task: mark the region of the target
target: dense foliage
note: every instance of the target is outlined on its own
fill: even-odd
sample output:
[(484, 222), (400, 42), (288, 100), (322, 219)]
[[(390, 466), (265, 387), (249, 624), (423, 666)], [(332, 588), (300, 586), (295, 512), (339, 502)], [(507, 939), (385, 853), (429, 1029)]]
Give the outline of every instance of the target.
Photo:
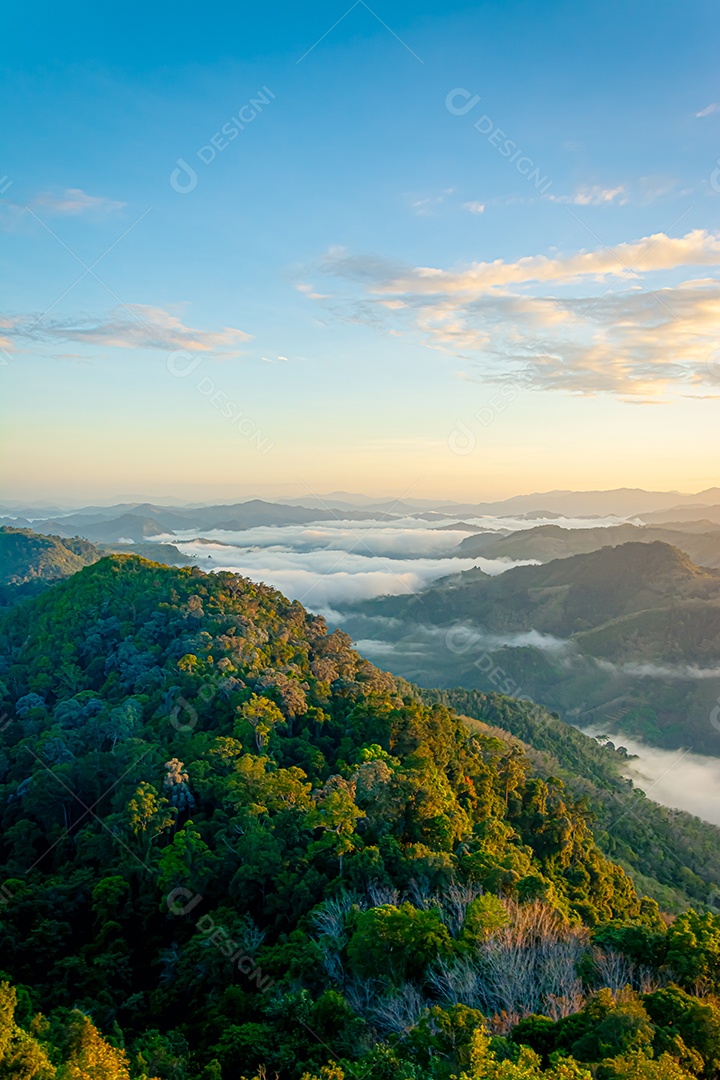
[(720, 898), (720, 829), (685, 812), (658, 805), (622, 776), (621, 768), (627, 752), (611, 743), (603, 745), (539, 706), (494, 693), (456, 689), (446, 691), (428, 690), (418, 692), (427, 703), (439, 702), (492, 728), (500, 728), (521, 740), (539, 774), (560, 776), (576, 798), (586, 799), (594, 815), (593, 833), (602, 851), (628, 871), (636, 882), (665, 909), (677, 913), (692, 905), (705, 906), (709, 897)]
[(715, 1076), (717, 1065), (720, 917), (688, 911), (667, 928), (654, 902), (639, 898), (625, 872), (605, 857), (594, 841), (589, 810), (557, 776), (539, 775), (515, 740), (472, 730), (442, 703), (424, 704), (408, 689), (358, 656), (347, 637), (274, 590), (231, 574), (167, 568), (133, 557), (105, 558), (6, 614), (0, 623), (3, 719), (0, 755), (2, 987), (0, 991), (0, 1077), (225, 1080), (276, 1074), (289, 1080), (496, 1078), (579, 1080), (598, 1068), (606, 1078)]
[(100, 558), (100, 552), (88, 541), (77, 537), (66, 539), (53, 535), (39, 535), (31, 530), (0, 526), (0, 607), (6, 607), (30, 596), (36, 595), (51, 583), (71, 575)]

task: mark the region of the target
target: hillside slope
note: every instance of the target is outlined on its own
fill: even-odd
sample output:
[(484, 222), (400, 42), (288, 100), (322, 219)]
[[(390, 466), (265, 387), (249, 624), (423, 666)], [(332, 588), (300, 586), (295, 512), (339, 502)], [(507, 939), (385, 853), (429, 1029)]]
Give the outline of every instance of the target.
[(720, 737), (710, 718), (720, 696), (720, 571), (695, 566), (683, 552), (661, 542), (624, 544), (535, 566), (517, 567), (492, 578), (476, 568), (443, 580), (415, 595), (386, 597), (347, 607), (343, 617), (349, 630), (363, 640), (365, 650), (373, 656), (374, 640), (395, 645), (386, 658), (395, 673), (423, 686), (454, 687), (530, 696), (580, 726), (601, 725), (607, 730), (642, 736), (655, 745), (689, 748), (708, 754), (720, 754)]
[(496, 694), (458, 688), (447, 690), (419, 690), (422, 701), (441, 703), (492, 729), (501, 729), (520, 740), (540, 774), (560, 776), (575, 797), (587, 799), (596, 820), (592, 829), (604, 853), (624, 866), (636, 882), (667, 910), (680, 911), (689, 903), (702, 904), (708, 900), (708, 882), (713, 895), (720, 882), (720, 829), (685, 812), (659, 806), (621, 775), (627, 752), (598, 742), (539, 706)]
[[(195, 568), (171, 569), (126, 555), (97, 562), (0, 619), (0, 679), (6, 718), (0, 767), (0, 862), (4, 883), (0, 937), (5, 973), (20, 986), (21, 1021), (39, 1007), (52, 1015), (49, 1027), (37, 1023), (30, 1034), (62, 1060), (78, 1045), (63, 1034), (78, 1024), (92, 1043), (87, 1017), (128, 1050), (128, 1068), (117, 1076), (218, 1080), (277, 1073), (285, 1080), (317, 1079), (329, 1059), (346, 1059), (350, 1075), (446, 1080), (459, 1070), (473, 1038), (479, 1058), (484, 1017), (507, 1035), (513, 1018), (544, 1010), (559, 1018), (582, 1007), (606, 977), (596, 965), (606, 953), (609, 929), (628, 925), (659, 972), (673, 962), (679, 930), (666, 931), (652, 902), (639, 899), (627, 875), (595, 845), (587, 805), (569, 794), (560, 777), (538, 775), (521, 747), (484, 729), (473, 732), (442, 704), (425, 705), (408, 689), (358, 656), (347, 637), (270, 588), (229, 573), (205, 575)], [(492, 989), (482, 965), (504, 963), (505, 947), (517, 951), (525, 976)], [(450, 1045), (437, 1064), (424, 1042), (431, 1019), (446, 1024)], [(520, 1054), (521, 1033), (482, 1049), (486, 1063)], [(597, 1050), (577, 1048), (583, 1061), (597, 1061)], [(629, 944), (626, 972), (637, 972)], [(682, 979), (697, 977), (693, 959)], [(702, 891), (700, 873), (687, 878)], [(342, 1080), (345, 1069), (322, 1074)], [(559, 958), (549, 967), (543, 949)]]
[(100, 558), (101, 554), (91, 543), (77, 537), (66, 538), (50, 535), (39, 535), (31, 530), (2, 527), (0, 531), (0, 605), (5, 606), (27, 596), (35, 595), (50, 583), (69, 576)]
[(696, 567), (682, 551), (659, 542), (649, 544), (629, 543), (550, 562), (540, 566), (522, 566), (495, 576), (473, 569), (440, 581), (418, 595), (380, 598), (357, 606), (358, 610), (396, 617), (422, 613), (423, 621), (442, 623), (455, 619), (471, 619), (497, 631), (535, 631), (567, 637), (579, 631), (593, 629), (612, 619), (692, 599), (720, 600), (720, 572)]
[(499, 537), (489, 534), (466, 537), (458, 546), (457, 555), (462, 556), (523, 560), (530, 559), (546, 562), (579, 554), (587, 554), (607, 546), (614, 547), (631, 542), (650, 543), (658, 541), (669, 544), (684, 552), (693, 562), (701, 566), (716, 568), (720, 567), (720, 531), (710, 522), (705, 522), (699, 527), (685, 530), (681, 527), (657, 528), (626, 523), (618, 526), (572, 529), (555, 525), (544, 525), (518, 531)]

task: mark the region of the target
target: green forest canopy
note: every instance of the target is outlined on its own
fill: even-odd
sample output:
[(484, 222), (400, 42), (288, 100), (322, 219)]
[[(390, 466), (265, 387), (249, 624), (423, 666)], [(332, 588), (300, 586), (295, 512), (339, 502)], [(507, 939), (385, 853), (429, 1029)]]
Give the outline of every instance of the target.
[(403, 1079), (580, 1077), (676, 1078), (718, 1075), (720, 1014), (714, 1000), (720, 977), (720, 916), (689, 910), (669, 924), (594, 841), (591, 808), (558, 775), (540, 774), (517, 741), (467, 724), (443, 703), (422, 703), (411, 689), (361, 659), (346, 636), (270, 588), (232, 574), (168, 568), (126, 555), (103, 559), (6, 614), (0, 623), (3, 709), (0, 785), (2, 824), (0, 1076), (217, 1080), (278, 1075), (289, 1080), (354, 1077)]

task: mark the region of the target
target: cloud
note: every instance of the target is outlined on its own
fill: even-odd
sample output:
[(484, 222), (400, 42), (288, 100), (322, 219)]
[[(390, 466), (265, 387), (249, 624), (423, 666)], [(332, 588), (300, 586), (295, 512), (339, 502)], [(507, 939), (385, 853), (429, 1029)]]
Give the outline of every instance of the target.
[(720, 385), (720, 366), (710, 360), (720, 332), (720, 282), (716, 276), (690, 276), (687, 280), (648, 288), (648, 275), (677, 275), (684, 267), (720, 267), (720, 236), (696, 229), (678, 238), (659, 233), (628, 242), (551, 256), (533, 255), (511, 261), (476, 262), (465, 268), (409, 267), (375, 256), (354, 255), (337, 249), (328, 253), (317, 267), (325, 276), (352, 282), (359, 287), (351, 298), (336, 296), (322, 303), (338, 317), (372, 325), (386, 332), (411, 336), (426, 346), (454, 354), (472, 362), (480, 379), (514, 383), (519, 388), (563, 391), (580, 394), (609, 394), (637, 402), (652, 402), (680, 387), (700, 394), (702, 386)]
[(139, 304), (118, 306), (105, 316), (90, 315), (47, 317), (41, 315), (21, 314), (0, 319), (0, 332), (14, 343), (20, 342), (47, 343), (68, 342), (136, 349), (145, 348), (169, 351), (182, 349), (197, 352), (221, 351), (232, 356), (237, 350), (237, 346), (251, 339), (250, 335), (236, 328), (226, 327), (212, 331), (188, 327), (176, 316), (162, 308)]
[(695, 116), (697, 118), (704, 118), (716, 112), (720, 109), (720, 103), (712, 103), (696, 113)]
[(539, 650), (558, 654), (575, 653), (574, 643), (548, 634), (544, 634), (534, 630), (501, 634), (491, 632), (477, 626), (458, 622), (444, 628), (428, 627), (418, 627), (427, 636), (442, 636), (445, 645), (452, 654), (461, 656), (481, 651), (495, 651), (502, 648), (535, 648)]
[(38, 196), (34, 201), (35, 206), (43, 208), (56, 215), (108, 214), (122, 210), (126, 204), (103, 196), (94, 196), (78, 188), (68, 188), (60, 195), (45, 193)]
[(527, 285), (533, 283), (567, 284), (589, 277), (599, 281), (610, 275), (630, 275), (652, 271), (675, 269), (682, 266), (720, 266), (720, 237), (703, 230), (695, 230), (680, 238), (672, 238), (663, 233), (654, 234), (639, 240), (553, 258), (542, 255), (526, 257), (510, 263), (499, 259), (492, 262), (473, 263), (466, 271), (455, 272), (429, 267), (414, 268), (385, 284), (379, 282), (373, 291), (380, 292), (476, 297), (510, 285)]
[[(356, 552), (364, 557), (371, 556), (389, 559), (411, 559), (427, 557), (451, 557), (462, 537), (472, 535), (472, 531), (441, 531), (424, 521), (416, 519), (402, 519), (391, 523), (368, 520), (358, 521), (332, 520), (303, 525), (259, 526), (239, 531), (217, 530), (206, 531), (204, 537), (222, 545), (226, 554), (226, 545), (230, 544), (237, 548), (292, 551), (302, 553), (313, 551)], [(198, 535), (196, 530), (187, 530), (179, 535), (192, 539)], [(448, 564), (445, 573), (450, 573), (459, 567)]]
[(300, 600), (313, 610), (327, 612), (347, 603), (383, 595), (410, 594), (426, 587), (437, 579), (479, 566), (484, 572), (496, 575), (524, 562), (457, 557), (455, 549), (463, 532), (439, 532), (421, 520), (407, 519), (392, 523), (333, 521), (301, 525), (256, 527), (241, 531), (211, 530), (199, 542), (196, 532), (162, 535), (153, 539), (170, 541), (205, 570), (229, 569), (278, 588), (291, 598)]
[(69, 188), (60, 194), (42, 193), (24, 203), (3, 199), (0, 205), (0, 227), (7, 231), (19, 231), (34, 225), (39, 227), (36, 217), (59, 216), (98, 218), (121, 211), (127, 204), (102, 196), (91, 195), (78, 188)]
[(621, 664), (616, 664), (606, 660), (597, 659), (596, 664), (605, 670), (640, 677), (676, 680), (682, 681), (715, 680), (720, 679), (720, 667), (710, 668), (702, 668), (696, 665), (686, 664), (660, 664), (649, 662), (628, 662)]
[(485, 204), (475, 201), (463, 203), (463, 208), (469, 212), (475, 214), (483, 214), (486, 208)]
[(616, 202), (623, 206), (627, 201), (627, 194), (625, 189), (622, 185), (612, 188), (604, 188), (596, 185), (591, 187), (581, 188), (571, 195), (556, 195), (550, 194), (545, 197), (553, 202), (583, 206), (593, 206), (604, 205)]
[[(720, 759), (679, 750), (665, 750), (650, 746), (621, 732), (611, 732), (611, 739), (616, 746), (624, 746), (635, 758), (623, 764), (623, 772), (653, 800), (669, 807), (676, 807), (720, 826)], [(598, 737), (604, 734), (599, 728), (590, 728), (585, 733)]]
[(414, 196), (410, 197), (410, 207), (417, 216), (432, 216), (436, 208), (444, 202), (447, 197), (455, 193), (456, 188), (446, 188), (439, 195), (423, 196)]

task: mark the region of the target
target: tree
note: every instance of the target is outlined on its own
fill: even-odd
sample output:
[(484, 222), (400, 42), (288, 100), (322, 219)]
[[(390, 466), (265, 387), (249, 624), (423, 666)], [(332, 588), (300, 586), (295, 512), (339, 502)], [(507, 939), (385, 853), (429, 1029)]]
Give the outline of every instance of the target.
[(347, 949), (351, 966), (355, 973), (363, 977), (374, 976), (381, 972), (391, 974), (396, 980), (422, 979), (428, 966), (440, 957), (449, 956), (453, 943), (437, 909), (421, 910), (406, 902), (398, 907), (393, 905), (382, 905), (361, 913), (357, 918), (356, 927)]
[(240, 718), (253, 728), (258, 755), (263, 753), (270, 734), (276, 725), (285, 722), (285, 718), (276, 704), (268, 698), (259, 696), (253, 693), (248, 701), (239, 708)]
[(17, 1003), (17, 992), (7, 981), (0, 984), (0, 1080), (51, 1080), (57, 1074), (44, 1048), (39, 1042), (15, 1023), (15, 1011)]
[(164, 895), (177, 887), (192, 887), (195, 891), (204, 888), (211, 875), (216, 860), (212, 852), (201, 836), (193, 821), (188, 821), (183, 829), (174, 836), (172, 843), (163, 850), (159, 860), (158, 875), (158, 885)]
[(692, 988), (697, 984), (715, 990), (720, 989), (720, 916), (709, 912), (701, 916), (691, 909), (676, 919), (668, 930), (667, 939), (667, 962), (681, 984), (687, 988)]
[(604, 1062), (600, 1066), (597, 1073), (598, 1080), (693, 1080), (692, 1074), (688, 1072), (675, 1060), (668, 1053), (663, 1053), (659, 1058), (655, 1059), (639, 1051), (635, 1051)]
[(351, 838), (358, 820), (367, 816), (355, 803), (352, 792), (345, 787), (338, 786), (318, 798), (316, 805), (307, 815), (307, 825), (313, 828), (319, 828), (333, 835), (331, 846), (339, 860), (339, 871), (342, 876), (343, 856), (353, 849), (354, 845)]
[(128, 825), (134, 836), (141, 838), (145, 858), (149, 854), (152, 844), (165, 832), (173, 826), (176, 812), (168, 810), (168, 799), (160, 796), (156, 788), (150, 782), (141, 782), (126, 809)]

